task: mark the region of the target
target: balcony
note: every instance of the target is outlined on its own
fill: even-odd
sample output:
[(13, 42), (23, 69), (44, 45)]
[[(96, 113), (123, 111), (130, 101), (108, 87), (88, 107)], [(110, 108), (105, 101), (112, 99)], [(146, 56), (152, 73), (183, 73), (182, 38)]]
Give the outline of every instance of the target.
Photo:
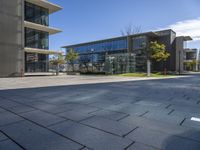
[(59, 29), (46, 26), (34, 23), (28, 21), (24, 21), (24, 27), (25, 27), (37, 30), (47, 32), (51, 35), (54, 34), (61, 32), (61, 30), (59, 30)]
[(62, 9), (61, 7), (57, 5), (47, 1), (48, 0), (27, 0), (25, 1), (39, 6), (40, 6), (49, 10), (49, 14), (53, 13)]

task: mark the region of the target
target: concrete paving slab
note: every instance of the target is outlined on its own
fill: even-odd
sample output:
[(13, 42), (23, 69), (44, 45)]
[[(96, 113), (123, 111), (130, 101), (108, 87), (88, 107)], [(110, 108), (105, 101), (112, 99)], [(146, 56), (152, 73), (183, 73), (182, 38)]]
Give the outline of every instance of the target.
[(93, 115), (85, 113), (80, 113), (82, 112), (71, 110), (73, 111), (68, 111), (61, 113), (57, 114), (57, 116), (60, 116), (65, 118), (68, 119), (75, 121), (81, 121), (91, 117), (92, 115), (93, 117)]
[(23, 150), (23, 149), (13, 142), (14, 141), (8, 140), (4, 140), (6, 141), (1, 141), (0, 144), (0, 150)]
[(33, 111), (21, 114), (19, 114), (27, 119), (37, 123), (44, 126), (48, 126), (52, 124), (56, 124), (56, 123), (66, 120), (66, 119), (59, 117), (55, 115), (50, 114), (45, 112), (43, 112), (39, 110), (34, 110), (36, 111)]
[(8, 139), (8, 137), (3, 134), (3, 132), (2, 134), (0, 130), (0, 141), (2, 141)]
[(96, 129), (85, 126), (71, 121), (67, 121), (62, 123), (49, 127), (53, 130), (76, 141), (90, 148), (97, 150), (120, 150), (126, 148), (130, 143), (131, 145), (132, 141), (127, 139), (122, 138)]
[(4, 108), (14, 107), (19, 106), (20, 106), (20, 104), (9, 100), (1, 100), (0, 102), (0, 106)]
[(39, 101), (41, 102), (37, 101), (39, 102), (34, 102), (27, 104), (30, 105), (32, 107), (33, 107), (42, 111), (44, 111), (54, 114), (60, 113), (66, 111), (70, 110), (72, 109), (67, 107), (60, 105), (62, 106), (59, 106), (43, 102)]
[(13, 112), (18, 114), (27, 112), (36, 110), (34, 108), (23, 105), (18, 105), (18, 106), (6, 108), (9, 110)]
[(142, 144), (137, 142), (135, 143), (128, 148), (127, 150), (160, 150), (158, 149), (148, 145)]
[(116, 135), (123, 136), (125, 135), (136, 128), (138, 126), (130, 125), (130, 124), (128, 125), (124, 123), (117, 122), (117, 121), (104, 118), (96, 116), (92, 117), (81, 122), (83, 124), (99, 129)]
[(10, 112), (6, 111), (1, 113), (0, 114), (0, 126), (4, 126), (8, 124), (10, 124), (24, 120), (23, 118), (16, 115)]
[(181, 137), (186, 138), (193, 140), (198, 141), (200, 142), (200, 134), (198, 130), (193, 129), (181, 126), (179, 126), (172, 124), (164, 122), (159, 122), (155, 120), (145, 118), (141, 117), (133, 116), (129, 116), (119, 121), (127, 124), (131, 124), (139, 126), (137, 127), (142, 127), (153, 130), (161, 132), (172, 135), (177, 135)]
[(122, 118), (127, 116), (127, 114), (113, 111), (105, 110), (99, 110), (101, 111), (97, 111), (93, 113), (91, 113), (91, 114), (99, 116), (104, 117), (109, 119), (118, 120)]
[(65, 150), (67, 149), (72, 150), (76, 150), (81, 148), (82, 146), (70, 140), (56, 134), (46, 129), (36, 125), (27, 121), (24, 121), (17, 124), (13, 124), (5, 127), (1, 127), (0, 129), (8, 135), (15, 141), (21, 145), (26, 149), (31, 150)]
[(189, 149), (196, 150), (200, 149), (200, 143), (195, 141), (182, 138), (164, 133), (156, 131), (143, 128), (139, 128), (132, 132), (128, 135), (127, 134), (127, 138), (129, 138), (137, 142), (143, 143), (149, 145), (150, 145), (159, 149), (174, 150), (179, 150), (177, 149), (183, 150), (187, 150)]
[(194, 128), (198, 130), (200, 130), (200, 122), (198, 121), (191, 120), (191, 118), (189, 118), (185, 120), (182, 125), (183, 126)]

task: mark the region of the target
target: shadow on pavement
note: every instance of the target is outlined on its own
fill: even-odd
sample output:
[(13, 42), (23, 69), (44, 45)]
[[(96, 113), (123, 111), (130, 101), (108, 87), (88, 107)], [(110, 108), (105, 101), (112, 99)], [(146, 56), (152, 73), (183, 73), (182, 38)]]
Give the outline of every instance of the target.
[(162, 148), (163, 146), (163, 150), (200, 150), (200, 131), (196, 132), (194, 131), (188, 131), (190, 132), (186, 132), (182, 134), (174, 136), (171, 136), (163, 143)]

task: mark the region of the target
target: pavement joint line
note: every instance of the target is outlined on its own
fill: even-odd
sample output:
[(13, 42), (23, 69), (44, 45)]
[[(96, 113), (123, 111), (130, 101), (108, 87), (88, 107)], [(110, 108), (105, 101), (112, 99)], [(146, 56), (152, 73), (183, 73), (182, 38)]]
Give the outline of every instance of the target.
[(60, 124), (61, 123), (63, 123), (69, 120), (70, 119), (62, 118), (67, 120), (59, 121), (59, 122), (48, 125), (47, 127), (49, 127)]
[(8, 135), (4, 132), (0, 130), (0, 132), (6, 136), (7, 138), (8, 136), (8, 140), (9, 139), (17, 145), (24, 150), (26, 150), (23, 146), (18, 143)]
[(182, 126), (183, 123), (185, 122), (186, 118), (184, 118), (179, 125)]
[(150, 112), (148, 111), (147, 111), (142, 114), (138, 116), (141, 117), (142, 117), (148, 113)]
[[(82, 146), (86, 146), (82, 144), (66, 136), (64, 136), (64, 135), (57, 132), (49, 128), (38, 123), (24, 117), (19, 114), (16, 113), (9, 110), (6, 111), (8, 111), (18, 116), (23, 118), (23, 119), (36, 125), (43, 128), (48, 130), (62, 137), (72, 141), (73, 142), (74, 142)], [(7, 110), (5, 108), (3, 109)]]
[(176, 110), (173, 109), (167, 114), (170, 115)]
[(89, 114), (90, 114), (103, 110), (102, 108), (97, 108), (99, 109), (88, 113)]
[(129, 134), (138, 129), (139, 127), (137, 125), (137, 127), (133, 129), (127, 133), (122, 136), (124, 138)]
[(170, 104), (165, 107), (167, 109), (173, 105), (171, 104)]
[(87, 120), (94, 117), (95, 116), (97, 115), (92, 115), (94, 116), (90, 116), (86, 118), (76, 122), (79, 123), (83, 121)]
[[(52, 115), (56, 115), (56, 113), (54, 114), (55, 113), (51, 113), (42, 109), (37, 108), (32, 106), (32, 105), (25, 104), (14, 100), (8, 99), (7, 100), (18, 103), (18, 104), (23, 105), (34, 109), (36, 109), (32, 111), (34, 111), (38, 110)], [(12, 112), (12, 111), (5, 109), (3, 108), (5, 107), (0, 106), (2, 108), (5, 110)], [(20, 113), (18, 114), (23, 114), (21, 113)], [(65, 110), (64, 112), (66, 112)], [(58, 112), (57, 114), (59, 114)], [(67, 111), (68, 111), (68, 110), (67, 109)], [(61, 111), (61, 113), (62, 113), (62, 112)], [(17, 113), (16, 112), (16, 114), (17, 114)]]
[(123, 149), (126, 150), (132, 146), (135, 142), (134, 140), (133, 142)]
[(115, 121), (119, 121), (124, 119), (130, 116), (130, 114), (127, 114), (127, 115)]
[(92, 128), (106, 133), (116, 136), (121, 138), (125, 138), (124, 137), (114, 133), (107, 131), (106, 131), (102, 129), (97, 128), (93, 126), (89, 125), (79, 122), (79, 124)]

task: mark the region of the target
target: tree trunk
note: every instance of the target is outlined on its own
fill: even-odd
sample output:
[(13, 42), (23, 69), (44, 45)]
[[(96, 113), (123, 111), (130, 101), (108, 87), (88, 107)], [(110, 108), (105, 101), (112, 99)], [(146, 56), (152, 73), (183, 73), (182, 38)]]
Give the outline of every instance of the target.
[(150, 77), (151, 75), (151, 63), (149, 59), (147, 59), (147, 77)]
[(59, 64), (57, 64), (56, 69), (56, 76), (60, 75), (59, 74)]

